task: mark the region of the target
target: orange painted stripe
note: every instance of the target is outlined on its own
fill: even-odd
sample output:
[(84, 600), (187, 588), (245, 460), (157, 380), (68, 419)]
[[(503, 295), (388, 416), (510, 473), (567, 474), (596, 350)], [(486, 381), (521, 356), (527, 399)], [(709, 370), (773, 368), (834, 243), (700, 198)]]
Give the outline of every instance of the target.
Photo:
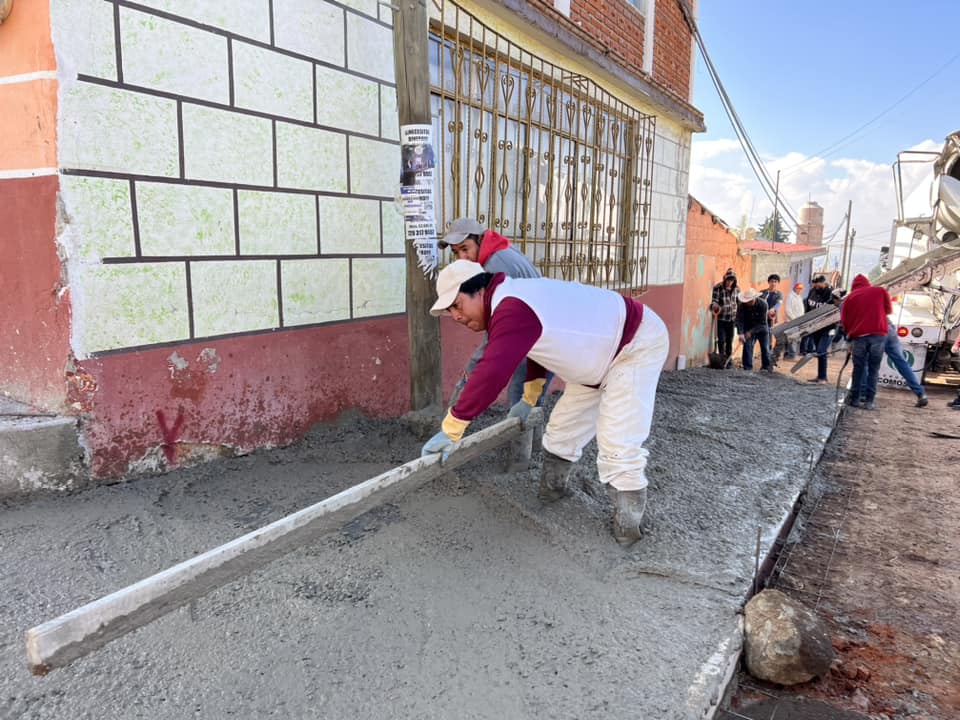
[(0, 76), (15, 75), (45, 70), (56, 70), (56, 63), (51, 35), (50, 0), (16, 0), (9, 17), (0, 26)]
[(58, 82), (54, 80), (35, 80), (29, 82), (0, 85), (0, 107), (3, 111), (0, 115), (0, 170), (18, 170), (56, 166), (57, 162), (56, 135), (57, 95)]

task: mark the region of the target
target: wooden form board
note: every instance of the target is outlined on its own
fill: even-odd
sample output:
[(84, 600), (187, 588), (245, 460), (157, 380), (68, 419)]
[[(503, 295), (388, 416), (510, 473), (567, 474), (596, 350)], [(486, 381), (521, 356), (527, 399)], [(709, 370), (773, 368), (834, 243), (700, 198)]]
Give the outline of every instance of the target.
[(42, 675), (54, 668), (61, 667), (263, 565), (339, 527), (375, 507), (391, 501), (503, 444), (516, 442), (517, 452), (529, 456), (533, 427), (542, 423), (542, 412), (536, 408), (524, 427), (517, 418), (509, 418), (466, 437), (443, 462), (439, 455), (418, 458), (254, 531), (28, 630), (25, 635), (28, 668), (35, 674)]

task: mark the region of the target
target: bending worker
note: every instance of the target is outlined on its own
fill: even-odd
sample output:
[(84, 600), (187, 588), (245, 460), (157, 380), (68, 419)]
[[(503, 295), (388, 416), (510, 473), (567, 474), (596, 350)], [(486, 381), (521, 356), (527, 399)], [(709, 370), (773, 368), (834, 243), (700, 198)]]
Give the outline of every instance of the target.
[[(508, 239), (492, 230), (486, 229), (478, 221), (464, 217), (453, 220), (448, 232), (437, 244), (442, 249), (449, 247), (455, 258), (473, 261), (483, 266), (484, 271), (492, 273), (501, 272), (512, 278), (540, 278), (540, 274), (526, 256), (511, 246)], [(469, 376), (482, 356), (487, 343), (487, 337), (485, 333), (483, 340), (470, 359), (451, 396), (450, 402), (451, 406), (455, 404)], [(522, 359), (512, 376), (507, 389), (508, 402), (512, 405), (521, 400), (526, 372), (526, 363)], [(546, 382), (547, 386), (553, 377), (548, 377)]]
[(650, 432), (658, 379), (669, 348), (668, 332), (660, 317), (639, 302), (605, 289), (549, 279), (515, 279), (484, 272), (482, 265), (460, 259), (441, 270), (437, 280), (438, 299), (430, 311), (434, 316), (449, 312), (455, 321), (474, 331), (488, 333), (488, 345), (459, 398), (442, 423), (442, 430), (424, 445), (423, 454), (450, 452), (470, 423), (493, 403), (520, 361), (527, 356), (527, 371), (523, 398), (511, 408), (509, 415), (525, 421), (541, 391), (548, 368), (566, 381), (566, 389), (553, 410), (543, 437), (544, 458), (539, 494), (547, 503), (569, 494), (568, 480), (572, 466), (581, 456), (583, 447), (596, 435), (598, 444), (598, 472), (614, 503), (614, 535), (621, 544), (639, 539), (648, 483), (645, 473), (648, 451), (642, 447)]

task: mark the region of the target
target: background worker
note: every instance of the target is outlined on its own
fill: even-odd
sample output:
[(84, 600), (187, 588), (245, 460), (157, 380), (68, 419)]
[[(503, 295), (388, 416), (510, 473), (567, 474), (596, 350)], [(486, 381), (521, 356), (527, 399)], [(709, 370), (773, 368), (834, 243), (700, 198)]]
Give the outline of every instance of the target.
[[(442, 249), (449, 247), (455, 258), (471, 261), (482, 265), (486, 272), (495, 273), (501, 272), (512, 278), (540, 278), (540, 274), (526, 256), (511, 246), (507, 238), (485, 227), (475, 220), (466, 217), (453, 220), (448, 232), (437, 244)], [(482, 356), (487, 343), (487, 336), (484, 332), (483, 340), (468, 362), (451, 395), (450, 406), (454, 405), (474, 368)], [(510, 380), (507, 389), (508, 402), (512, 405), (519, 401), (522, 396), (526, 372), (526, 363), (521, 361)], [(552, 377), (552, 373), (547, 379), (537, 404), (541, 405)]]
[(737, 283), (737, 278), (732, 267), (727, 269), (720, 283), (713, 286), (710, 308), (716, 318), (717, 346), (717, 351), (728, 358), (732, 354), (734, 331), (737, 308), (737, 297), (739, 290)]
[[(919, 379), (904, 354), (895, 326), (888, 319), (888, 327), (884, 347), (884, 352), (894, 367), (903, 378), (909, 388), (917, 397), (916, 407), (927, 407), (929, 400)], [(860, 397), (864, 395), (867, 389), (866, 381), (861, 387)]]
[[(809, 336), (811, 345), (810, 351), (815, 352), (817, 356), (817, 377), (809, 381), (823, 384), (827, 383), (828, 353), (836, 326), (835, 324), (816, 330)], [(833, 289), (824, 275), (818, 275), (812, 279), (812, 287), (805, 301), (805, 307), (808, 312), (829, 303), (834, 303)]]
[[(788, 322), (796, 319), (802, 316), (805, 311), (802, 295), (804, 285), (798, 282), (794, 284), (792, 291), (788, 294), (785, 305), (785, 315)], [(785, 354), (785, 359), (791, 359), (796, 358), (798, 351), (798, 341), (790, 341)]]
[(437, 281), (438, 299), (430, 311), (434, 316), (449, 312), (455, 321), (474, 331), (488, 333), (487, 347), (454, 407), (448, 413), (439, 432), (424, 445), (423, 454), (450, 452), (471, 421), (492, 404), (520, 361), (527, 356), (527, 375), (522, 399), (511, 408), (510, 415), (526, 420), (541, 391), (548, 367), (567, 382), (565, 391), (553, 410), (543, 436), (544, 460), (540, 483), (540, 498), (549, 502), (569, 494), (568, 478), (585, 445), (596, 435), (598, 448), (597, 464), (600, 482), (606, 485), (614, 505), (614, 536), (620, 544), (638, 540), (647, 497), (646, 465), (648, 452), (643, 445), (650, 431), (659, 376), (669, 349), (668, 331), (660, 318), (641, 302), (597, 287), (548, 279), (512, 279), (501, 273), (486, 273), (481, 265), (460, 259), (440, 271)]
[(778, 289), (780, 278), (779, 274), (770, 274), (767, 279), (768, 287), (760, 292), (760, 298), (763, 299), (767, 306), (768, 320), (768, 327), (776, 323), (777, 315), (783, 298), (782, 294)]
[(759, 341), (761, 356), (761, 369), (768, 372), (772, 371), (769, 342), (768, 309), (765, 302), (754, 289), (748, 288), (738, 294), (739, 303), (736, 318), (736, 326), (742, 340), (742, 368), (749, 371), (753, 369), (753, 356), (755, 343)]
[(778, 274), (774, 273), (767, 276), (768, 287), (760, 292), (760, 298), (767, 304), (767, 314), (768, 318), (767, 322), (768, 328), (767, 338), (768, 348), (772, 350), (773, 333), (769, 329), (777, 323), (777, 319), (779, 311), (783, 298), (782, 294), (778, 289), (780, 278)]
[(862, 403), (864, 408), (873, 409), (877, 386), (878, 373), (883, 354), (889, 323), (887, 317), (893, 310), (890, 296), (885, 288), (871, 285), (866, 276), (859, 274), (853, 280), (850, 292), (841, 305), (841, 323), (853, 346), (852, 353), (853, 369), (851, 381), (851, 392), (853, 396), (849, 398), (849, 405), (858, 406)]

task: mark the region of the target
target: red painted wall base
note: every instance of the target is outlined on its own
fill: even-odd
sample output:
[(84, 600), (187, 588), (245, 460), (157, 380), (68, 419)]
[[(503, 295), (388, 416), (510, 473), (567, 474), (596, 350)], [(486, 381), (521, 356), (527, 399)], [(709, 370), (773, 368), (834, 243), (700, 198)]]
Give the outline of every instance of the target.
[[(85, 442), (92, 452), (92, 475), (103, 478), (162, 469), (197, 454), (204, 456), (288, 444), (302, 437), (313, 423), (334, 418), (345, 409), (356, 408), (370, 416), (398, 416), (409, 410), (409, 380), (406, 318), (396, 317), (208, 341), (134, 352), (113, 354), (82, 362), (69, 398), (83, 412)], [(443, 317), (441, 321), (443, 392), (446, 399), (481, 337)], [(682, 285), (654, 289), (642, 297), (670, 326), (672, 345), (679, 336), (679, 314)]]

